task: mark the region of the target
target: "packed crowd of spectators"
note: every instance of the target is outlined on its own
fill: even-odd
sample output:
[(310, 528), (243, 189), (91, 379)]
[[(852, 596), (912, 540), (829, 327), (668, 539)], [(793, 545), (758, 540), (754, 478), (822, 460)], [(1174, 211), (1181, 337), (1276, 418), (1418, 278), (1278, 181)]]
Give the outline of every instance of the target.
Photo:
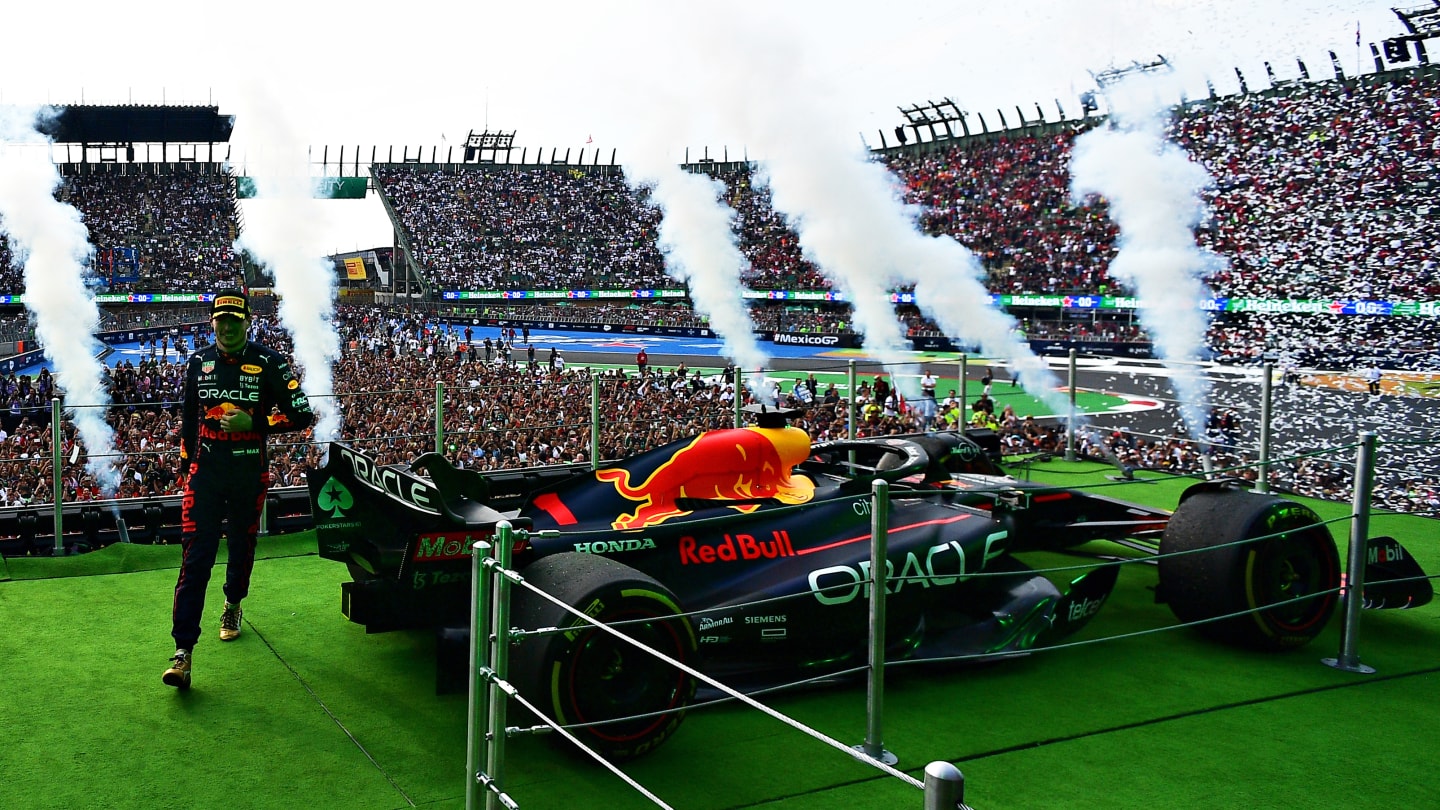
[(547, 166), (454, 172), (443, 171), (413, 172), (410, 167), (381, 166), (373, 174), (376, 186), (388, 201), (410, 241), (413, 257), (443, 289), (635, 289), (671, 286), (655, 239), (660, 213), (629, 188), (618, 171)]
[[(1295, 84), (1269, 94), (1210, 99), (1176, 110), (1169, 132), (1217, 181), (1206, 197), (1211, 212), (1196, 241), (1227, 260), (1206, 282), (1219, 297), (1437, 300), (1440, 239), (1431, 201), (1440, 160), (1440, 83), (1432, 72), (1417, 71), (1364, 82)], [(656, 241), (660, 214), (617, 170), (558, 166), (469, 168), (422, 173), (409, 166), (381, 166), (374, 175), (423, 271), (444, 289), (673, 288)], [(489, 469), (589, 458), (589, 373), (519, 346), (465, 344), (419, 317), (346, 307), (338, 320), (347, 350), (334, 371), (347, 433), (389, 463), (403, 462), (433, 445), (434, 384), (445, 383), (447, 454), (460, 465)], [(978, 255), (995, 293), (1130, 294), (1106, 274), (1119, 235), (1102, 199), (1070, 200), (1068, 164), (1081, 124), (957, 142), (945, 149), (897, 152), (884, 159), (929, 234), (950, 234)], [(131, 247), (137, 251), (139, 282), (116, 282), (112, 289), (213, 290), (239, 277), (233, 180), (224, 174), (128, 175), (99, 173), (67, 177), (57, 196), (79, 208), (97, 248)], [(1208, 343), (1222, 361), (1276, 358), (1286, 366), (1440, 368), (1440, 339), (1434, 318), (1248, 312), (1215, 318)], [(735, 391), (724, 381), (673, 368), (639, 378), (611, 373), (604, 378), (601, 455), (609, 459), (729, 421)], [(167, 355), (111, 371), (112, 419), (125, 455), (121, 495), (176, 492), (175, 458), (180, 366)], [(730, 165), (717, 173), (749, 268), (742, 282), (754, 289), (820, 289), (828, 286), (754, 171)], [(0, 377), (0, 503), (27, 502), (49, 494), (49, 378)], [(950, 401), (921, 414), (869, 390), (857, 392), (861, 436), (976, 423), (997, 428), (1009, 453), (1056, 452), (1064, 443), (1058, 431), (1006, 410)], [(683, 302), (626, 300), (618, 303), (477, 305), (464, 311), (483, 317), (682, 327), (705, 325)], [(1187, 472), (1237, 461), (1219, 441), (1206, 452), (1183, 440), (1121, 434), (1084, 436), (1081, 453), (1128, 466)], [(845, 305), (763, 301), (750, 307), (757, 330), (843, 333), (853, 328)], [(1147, 339), (1140, 324), (1117, 319), (1066, 320), (1057, 312), (1020, 323), (1026, 336), (1126, 341)], [(788, 392), (807, 412), (799, 423), (819, 439), (844, 431), (846, 402), (828, 391)], [(301, 442), (275, 445), (276, 485), (298, 484), (317, 452)], [(1302, 493), (1327, 494), (1347, 485), (1322, 464), (1300, 463), (1284, 482)], [(196, 314), (134, 308), (107, 313), (107, 326), (129, 327), (198, 319)], [(1386, 504), (1434, 504), (1436, 482), (1419, 480), (1380, 491)], [(66, 499), (95, 497), (97, 487), (83, 472), (83, 449), (66, 468)], [(14, 254), (0, 237), (0, 292), (23, 287)], [(33, 334), (23, 312), (0, 313), (0, 336)], [(934, 325), (912, 306), (896, 310), (911, 334), (933, 333)], [(262, 321), (259, 337), (284, 350), (284, 333)], [(66, 424), (66, 459), (74, 444)]]
[(973, 251), (989, 273), (988, 288), (993, 292), (1012, 294), (1127, 294), (1108, 277), (1106, 269), (1115, 252), (1116, 229), (1102, 204), (1076, 206), (1069, 201), (1069, 156), (1080, 127), (1055, 132), (1018, 135), (958, 145), (945, 150), (919, 154), (895, 154), (886, 163), (905, 184), (907, 201), (922, 208), (921, 225), (929, 234), (948, 234)]
[[(444, 454), (456, 465), (483, 471), (590, 460), (591, 370), (567, 366), (563, 356), (547, 345), (466, 339), (463, 330), (444, 330), (436, 320), (372, 308), (342, 307), (336, 320), (344, 352), (334, 368), (335, 394), (344, 418), (341, 437), (362, 447), (387, 464), (403, 464), (435, 448), (435, 383), (444, 383)], [(643, 377), (634, 371), (600, 371), (600, 455), (616, 459), (708, 429), (731, 425), (735, 390), (727, 373), (652, 366)], [(173, 350), (110, 369), (110, 422), (115, 427), (121, 477), (118, 498), (178, 494), (178, 402), (183, 386), (183, 357)], [(1062, 454), (1066, 436), (1060, 423), (1017, 413), (1009, 400), (1020, 391), (1004, 387), (969, 404), (951, 397), (930, 403), (904, 400), (880, 376), (855, 391), (856, 435), (863, 437), (978, 426), (996, 430), (1006, 455)], [(43, 503), (51, 498), (49, 400), (56, 390), (51, 375), (43, 374), (0, 377), (0, 505)], [(1254, 438), (1243, 435), (1232, 411), (1216, 410), (1204, 447), (1179, 437), (1150, 437), (1125, 431), (1080, 433), (1077, 446), (1081, 456), (1125, 467), (1187, 473), (1238, 466), (1240, 477), (1254, 476), (1242, 447)], [(818, 441), (846, 436), (850, 401), (832, 387), (821, 390), (812, 379), (771, 392), (805, 413), (794, 422)], [(1342, 496), (1349, 482), (1335, 465), (1304, 461), (1276, 474), (1275, 486), (1322, 497)], [(302, 486), (307, 466), (319, 464), (319, 450), (303, 436), (271, 442), (271, 469), (275, 486)], [(1440, 482), (1414, 476), (1377, 485), (1377, 500), (1387, 507), (1429, 513), (1439, 507)], [(85, 448), (76, 449), (73, 424), (66, 420), (62, 440), (64, 498), (68, 501), (105, 497), (85, 468)], [(255, 338), (288, 354), (289, 338), (274, 322), (262, 317), (255, 325)]]
[(1215, 100), (1174, 119), (1171, 136), (1209, 169), (1217, 182), (1209, 200), (1214, 226), (1202, 232), (1201, 242), (1229, 259), (1229, 268), (1211, 281), (1221, 295), (1242, 297), (1431, 300), (1440, 295), (1435, 246), (1440, 243), (1440, 224), (1431, 216), (1440, 146), (1434, 127), (1440, 119), (1440, 86), (1430, 73), (1415, 73), (1395, 82), (1355, 83), (1304, 83), (1273, 97), (1235, 96)]
[[(164, 292), (208, 292), (238, 283), (241, 276), (240, 260), (232, 247), (238, 232), (233, 178), (224, 172), (186, 172), (171, 174), (124, 174), (103, 172), (65, 175), (56, 198), (77, 208), (89, 233), (89, 243), (97, 252), (91, 267), (109, 292), (159, 291)], [(23, 269), (4, 240), (0, 240), (0, 293), (19, 293), (24, 291)], [(129, 267), (122, 261), (107, 269), (103, 252), (129, 248), (135, 252), (135, 267)]]
[[(1440, 162), (1440, 80), (1433, 71), (1413, 71), (1360, 81), (1297, 83), (1269, 92), (1202, 100), (1177, 109), (1169, 124), (1170, 136), (1211, 172), (1216, 184), (1206, 195), (1210, 214), (1196, 241), (1225, 259), (1225, 266), (1205, 280), (1217, 297), (1424, 300), (1440, 298), (1440, 229), (1431, 204)], [(421, 261), (441, 287), (587, 287), (598, 278), (615, 278), (639, 285), (668, 286), (654, 243), (656, 213), (617, 176), (556, 169), (522, 170), (510, 168), (414, 174), (402, 169), (384, 169), (379, 179), (423, 250)], [(1071, 201), (1068, 166), (1075, 141), (1089, 124), (1076, 124), (959, 141), (948, 148), (894, 152), (885, 159), (927, 233), (951, 235), (978, 255), (994, 293), (1133, 295), (1107, 275), (1119, 233), (1102, 198)], [(795, 232), (771, 203), (769, 189), (744, 165), (718, 170), (749, 267), (742, 281), (755, 289), (819, 289), (830, 285), (803, 255)], [(1261, 312), (1222, 326), (1228, 344), (1252, 335), (1267, 342), (1240, 350), (1253, 357), (1266, 350), (1302, 353), (1318, 332), (1342, 335), (1357, 322), (1337, 315), (1332, 325), (1295, 334)], [(1404, 340), (1423, 341), (1431, 319), (1406, 317), (1388, 321)], [(1055, 319), (1031, 332), (1085, 337), (1086, 326)], [(615, 234), (623, 234), (632, 250), (606, 271)], [(806, 328), (843, 329), (844, 318), (810, 318)], [(593, 246), (584, 257), (564, 258), (556, 248), (580, 243)], [(543, 268), (544, 274), (504, 272), (528, 264)], [(1102, 339), (1136, 339), (1119, 329)], [(922, 332), (935, 328), (924, 320), (909, 327)], [(1225, 345), (1221, 356), (1238, 357), (1234, 345)]]

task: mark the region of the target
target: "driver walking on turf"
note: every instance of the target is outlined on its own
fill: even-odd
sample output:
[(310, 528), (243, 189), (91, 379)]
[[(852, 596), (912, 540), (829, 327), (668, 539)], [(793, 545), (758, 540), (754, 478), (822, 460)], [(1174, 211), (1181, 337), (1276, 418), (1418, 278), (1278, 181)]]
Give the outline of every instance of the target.
[(186, 365), (181, 434), (182, 469), (187, 475), (182, 504), (182, 563), (174, 593), (172, 634), (177, 648), (162, 679), (168, 685), (186, 689), (191, 683), (192, 651), (201, 634), (200, 623), (209, 578), (217, 556), (223, 521), (229, 543), (224, 588), (226, 599), (220, 622), (221, 641), (237, 639), (241, 630), (241, 601), (248, 593), (261, 509), (269, 481), (266, 435), (307, 428), (314, 418), (307, 399), (284, 356), (247, 338), (251, 315), (245, 294), (237, 290), (218, 293), (212, 304), (212, 323), (217, 341), (191, 355)]

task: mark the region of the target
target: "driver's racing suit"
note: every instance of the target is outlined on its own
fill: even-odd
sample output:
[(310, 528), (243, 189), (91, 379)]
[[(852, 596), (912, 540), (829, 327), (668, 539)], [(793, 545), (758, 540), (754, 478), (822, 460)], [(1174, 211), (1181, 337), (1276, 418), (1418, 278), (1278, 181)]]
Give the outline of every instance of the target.
[[(270, 478), (265, 443), (267, 434), (305, 429), (315, 417), (287, 360), (276, 351), (249, 341), (240, 352), (230, 356), (212, 344), (193, 353), (187, 362), (181, 428), (182, 469), (188, 473), (182, 504), (182, 566), (174, 593), (172, 634), (179, 649), (192, 649), (199, 637), (205, 593), (216, 556), (223, 521), (227, 521), (228, 559), (224, 589), (227, 601), (237, 604), (247, 595), (254, 559), (259, 518)], [(227, 432), (219, 419), (236, 408), (249, 412), (254, 424), (248, 432)]]

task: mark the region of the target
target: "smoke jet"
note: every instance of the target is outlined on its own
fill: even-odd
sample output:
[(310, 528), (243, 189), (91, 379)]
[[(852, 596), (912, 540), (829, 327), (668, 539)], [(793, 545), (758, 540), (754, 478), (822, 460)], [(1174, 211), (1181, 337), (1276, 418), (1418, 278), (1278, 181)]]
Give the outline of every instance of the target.
[(250, 133), (246, 144), (253, 150), (254, 160), (247, 156), (247, 170), (254, 178), (257, 200), (271, 206), (267, 216), (251, 218), (238, 244), (273, 272), (281, 322), (293, 338), (295, 363), (301, 371), (301, 383), (317, 416), (312, 439), (328, 454), (328, 443), (339, 437), (342, 421), (340, 406), (334, 395), (333, 364), (340, 356), (339, 338), (333, 323), (336, 282), (335, 270), (312, 235), (324, 230), (317, 225), (322, 215), (316, 199), (316, 180), (310, 176), (307, 151), (283, 119), (276, 104), (266, 102), (266, 93), (251, 87), (252, 114), (239, 118)]
[[(1055, 391), (1056, 381), (1027, 345), (1014, 337), (1014, 320), (990, 307), (981, 266), (969, 251), (953, 239), (928, 237), (919, 229), (919, 207), (907, 204), (899, 180), (871, 155), (863, 142), (844, 135), (847, 130), (826, 98), (840, 92), (823, 77), (809, 76), (791, 41), (780, 38), (784, 25), (741, 28), (731, 22), (729, 31), (695, 46), (716, 48), (722, 42), (727, 52), (710, 54), (719, 63), (744, 65), (745, 70), (714, 78), (730, 82), (700, 96), (744, 128), (761, 160), (757, 182), (770, 188), (774, 207), (798, 235), (804, 256), (819, 268), (851, 305), (855, 329), (863, 335), (865, 349), (893, 371), (915, 365), (903, 325), (894, 311), (892, 289), (913, 282), (923, 311), (949, 334), (1010, 362), (1028, 389), (1045, 398), (1056, 413), (1068, 413), (1068, 402)], [(908, 396), (919, 392), (914, 375), (897, 378)], [(729, 54), (737, 48), (746, 55), (738, 63)]]
[[(768, 365), (769, 357), (756, 340), (747, 305), (738, 292), (743, 288), (742, 271), (749, 265), (738, 246), (734, 226), (735, 212), (723, 203), (724, 184), (702, 173), (692, 173), (666, 160), (647, 157), (631, 163), (627, 181), (635, 187), (650, 188), (650, 200), (663, 214), (658, 231), (658, 244), (665, 257), (667, 273), (687, 285), (695, 310), (707, 317), (710, 325), (723, 341), (725, 354), (743, 369), (755, 371)], [(760, 393), (752, 380), (751, 393)], [(645, 155), (661, 154), (652, 150)]]
[(1140, 299), (1139, 316), (1155, 342), (1158, 353), (1173, 374), (1182, 417), (1192, 438), (1201, 439), (1205, 431), (1210, 385), (1191, 363), (1200, 359), (1209, 320), (1199, 303), (1210, 296), (1201, 278), (1224, 267), (1222, 258), (1197, 246), (1193, 231), (1202, 218), (1201, 191), (1213, 184), (1207, 171), (1181, 148), (1165, 139), (1162, 94), (1155, 91), (1162, 79), (1137, 74), (1111, 89), (1111, 123), (1077, 137), (1071, 163), (1072, 197), (1078, 204), (1091, 194), (1102, 195), (1109, 204), (1110, 216), (1120, 227), (1119, 251), (1108, 267), (1111, 276), (1132, 288)]
[[(23, 264), (26, 307), (36, 316), (36, 332), (46, 356), (54, 365), (56, 382), (65, 395), (65, 410), (74, 422), (87, 451), (86, 467), (107, 496), (114, 497), (121, 476), (115, 464), (114, 430), (105, 419), (110, 400), (102, 364), (96, 359), (101, 346), (94, 337), (100, 314), (93, 295), (84, 283), (85, 265), (93, 250), (79, 211), (53, 197), (61, 179), (51, 159), (51, 141), (35, 128), (44, 110), (33, 108), (0, 108), (0, 229), (7, 234), (16, 258)], [(61, 425), (52, 425), (52, 436), (59, 441)], [(64, 493), (53, 493), (58, 500)]]

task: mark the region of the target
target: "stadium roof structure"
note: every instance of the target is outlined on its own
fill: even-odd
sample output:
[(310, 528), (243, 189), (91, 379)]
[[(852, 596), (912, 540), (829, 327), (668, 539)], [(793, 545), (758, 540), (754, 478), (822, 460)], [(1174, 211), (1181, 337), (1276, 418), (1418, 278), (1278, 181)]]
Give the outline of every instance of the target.
[(121, 145), (141, 143), (191, 144), (228, 142), (234, 128), (234, 116), (220, 114), (216, 106), (122, 105), (70, 105), (59, 107), (57, 115), (41, 128), (58, 144)]

